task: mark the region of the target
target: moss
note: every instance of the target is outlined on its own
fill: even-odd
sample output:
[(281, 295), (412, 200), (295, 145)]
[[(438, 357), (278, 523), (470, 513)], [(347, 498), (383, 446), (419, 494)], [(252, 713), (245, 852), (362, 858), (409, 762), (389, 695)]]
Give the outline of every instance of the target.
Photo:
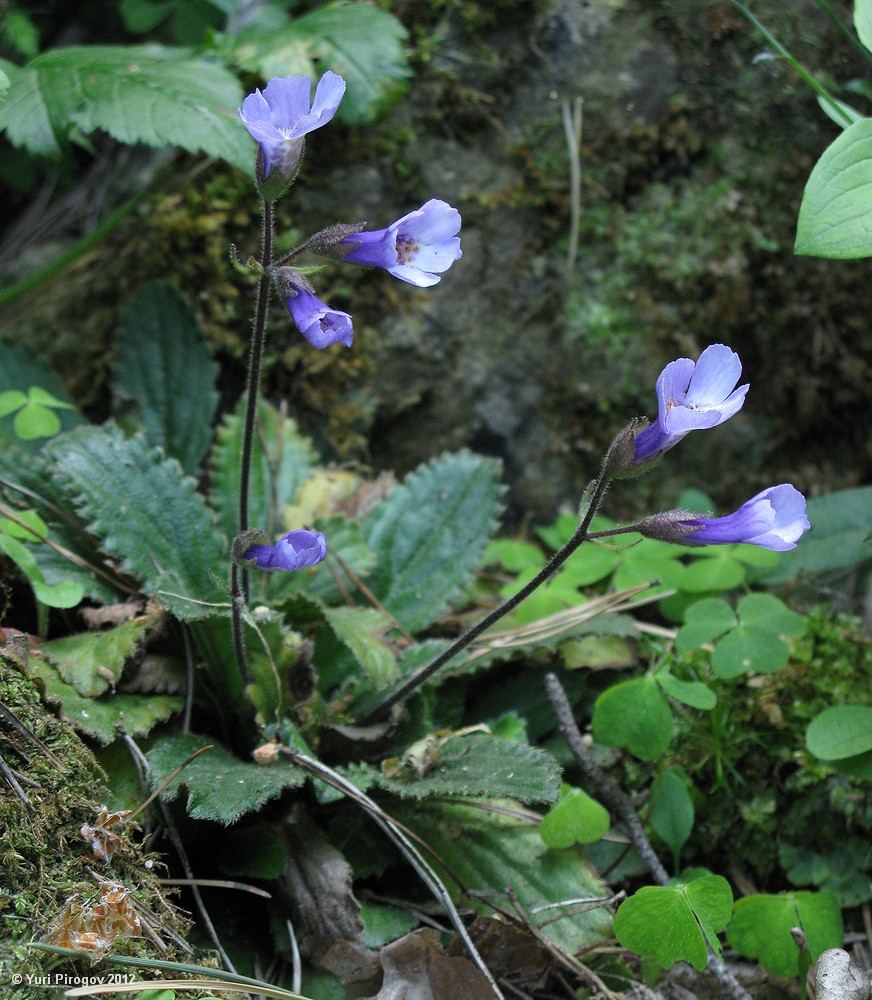
[[(24, 661), (6, 649), (0, 662), (0, 703), (11, 714), (0, 719), (0, 751), (7, 766), (14, 769), (25, 802), (3, 778), (0, 799), (0, 910), (3, 914), (3, 934), (0, 943), (0, 982), (9, 983), (13, 974), (40, 976), (53, 970), (88, 976), (89, 964), (75, 963), (26, 947), (31, 940), (43, 940), (52, 929), (63, 931), (71, 906), (92, 906), (101, 896), (101, 879), (116, 883), (128, 890), (126, 907), (132, 903), (143, 922), (148, 922), (163, 944), (159, 950), (150, 934), (116, 938), (113, 953), (181, 961), (190, 960), (181, 946), (189, 930), (189, 921), (166, 897), (159, 884), (155, 857), (144, 852), (135, 835), (136, 825), (120, 823), (112, 828), (119, 842), (110, 862), (99, 858), (80, 832), (82, 825), (95, 823), (104, 794), (103, 776), (93, 756), (71, 727), (44, 708), (36, 681), (28, 673)], [(4, 995), (20, 1000), (44, 999), (45, 987), (24, 985)], [(14, 717), (42, 746), (14, 726)]]

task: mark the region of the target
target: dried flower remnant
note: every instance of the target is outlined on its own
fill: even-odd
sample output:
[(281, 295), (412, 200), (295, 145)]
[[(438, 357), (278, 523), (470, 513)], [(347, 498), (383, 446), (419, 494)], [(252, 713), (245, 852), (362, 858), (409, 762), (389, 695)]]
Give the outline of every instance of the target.
[(68, 900), (61, 914), (44, 939), (45, 943), (92, 953), (96, 957), (104, 957), (110, 953), (116, 940), (121, 937), (138, 937), (141, 932), (141, 921), (135, 910), (133, 900), (129, 890), (119, 883), (107, 882), (101, 886), (99, 900), (95, 903), (85, 901), (77, 894)]
[(95, 857), (99, 859), (109, 861), (117, 849), (124, 851), (128, 850), (127, 844), (114, 829), (123, 830), (126, 825), (128, 819), (132, 814), (132, 810), (122, 810), (111, 813), (106, 806), (101, 805), (97, 818), (93, 824), (83, 824), (80, 829), (80, 833), (83, 839), (90, 843)]

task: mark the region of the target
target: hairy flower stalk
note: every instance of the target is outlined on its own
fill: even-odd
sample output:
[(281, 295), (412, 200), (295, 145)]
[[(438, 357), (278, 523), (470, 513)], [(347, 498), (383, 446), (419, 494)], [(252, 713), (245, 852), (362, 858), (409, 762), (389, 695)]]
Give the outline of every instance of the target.
[(591, 533), (590, 525), (602, 502), (612, 480), (644, 472), (658, 456), (679, 442), (691, 430), (716, 427), (740, 410), (749, 386), (735, 387), (742, 370), (738, 356), (725, 345), (714, 345), (703, 351), (697, 362), (682, 358), (667, 365), (656, 382), (659, 406), (658, 420), (637, 434), (635, 421), (620, 431), (604, 456), (599, 477), (588, 486), (579, 508), (579, 525), (569, 542), (549, 559), (541, 571), (512, 597), (460, 636), (451, 647), (414, 673), (358, 721), (364, 726), (383, 719), (394, 705), (403, 700), (491, 626), (513, 610), (561, 567), (583, 542), (634, 532), (685, 544), (703, 544), (745, 542), (781, 551), (792, 547), (809, 526), (805, 513), (805, 498), (789, 484), (764, 490), (733, 514), (722, 518), (705, 518), (682, 511), (667, 512), (631, 525)]
[[(263, 205), (263, 219), (260, 268), (250, 350), (240, 471), (239, 534), (244, 535), (249, 529), (249, 497), (251, 461), (271, 284), (273, 232), (273, 203), (293, 182), (301, 161), (305, 135), (332, 120), (345, 91), (345, 81), (328, 70), (318, 83), (314, 98), (310, 104), (311, 82), (308, 77), (288, 77), (271, 79), (263, 91), (257, 90), (246, 98), (238, 112), (240, 119), (257, 143), (256, 181)], [(231, 566), (231, 613), (235, 654), (244, 682), (249, 679), (242, 630), (242, 610), (249, 596), (248, 572), (233, 559)]]

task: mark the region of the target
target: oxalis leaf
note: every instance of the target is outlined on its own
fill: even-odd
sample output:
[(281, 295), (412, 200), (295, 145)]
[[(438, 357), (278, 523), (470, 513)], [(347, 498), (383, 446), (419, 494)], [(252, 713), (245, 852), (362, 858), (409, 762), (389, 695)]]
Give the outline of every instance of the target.
[(154, 44), (135, 46), (71, 46), (47, 51), (13, 73), (6, 103), (0, 105), (0, 131), (5, 130), (13, 146), (23, 146), (36, 155), (58, 156), (73, 128), (88, 134), (100, 128), (120, 142), (160, 147), (175, 146), (221, 158), (251, 173), (254, 161), (250, 138), (234, 114), (243, 97), (239, 80), (222, 65), (196, 57), (187, 49)]
[(614, 925), (615, 934), (622, 946), (644, 957), (654, 957), (663, 968), (669, 968), (678, 961), (686, 961), (702, 972), (708, 961), (707, 943), (719, 954), (720, 950), (716, 934), (726, 926), (731, 914), (733, 898), (729, 883), (721, 876), (707, 875), (682, 885), (670, 886), (645, 886), (620, 905), (615, 916)]
[(425, 756), (424, 773), (417, 774), (414, 767), (398, 763), (395, 777), (380, 775), (376, 780), (380, 786), (403, 797), (422, 798), (432, 796), (482, 796), (490, 798), (511, 798), (526, 802), (552, 802), (558, 797), (560, 770), (555, 760), (544, 751), (514, 740), (506, 740), (483, 733), (475, 733), (463, 736), (455, 736), (440, 744), (435, 742), (430, 759)]
[(149, 447), (141, 435), (126, 439), (116, 426), (82, 428), (50, 443), (48, 453), (66, 489), (72, 492), (83, 515), (90, 520), (90, 530), (103, 539), (104, 550), (121, 561), (122, 568), (142, 581), (144, 592), (157, 595), (172, 612), (184, 620), (195, 620), (215, 613), (210, 604), (227, 602), (227, 596), (213, 579), (212, 573), (223, 573), (224, 551), (214, 528), (211, 513), (194, 490), (194, 481), (184, 475), (176, 459), (165, 459), (160, 451)]
[(445, 871), (436, 866), (453, 892), (454, 876), (467, 888), (481, 893), (481, 901), (468, 904), (479, 912), (492, 913), (485, 900), (492, 897), (497, 904), (510, 905), (505, 894), (507, 886), (511, 886), (520, 904), (547, 937), (572, 954), (611, 935), (609, 914), (603, 907), (555, 920), (553, 909), (535, 916), (530, 912), (536, 907), (568, 899), (604, 896), (606, 889), (575, 849), (557, 850), (546, 848), (535, 824), (517, 816), (484, 811), (469, 805), (426, 801), (414, 804), (398, 803), (390, 808), (390, 814), (421, 836), (445, 866)]
[(278, 796), (285, 789), (300, 786), (306, 778), (304, 772), (289, 763), (281, 762), (263, 766), (241, 760), (210, 738), (189, 733), (176, 735), (159, 740), (146, 755), (151, 766), (151, 787), (156, 788), (195, 751), (210, 744), (212, 749), (202, 754), (185, 767), (162, 794), (168, 800), (174, 799), (184, 785), (188, 789), (187, 812), (193, 818), (210, 820), (229, 825), (245, 814), (258, 811), (267, 801)]
[(499, 481), (499, 465), (497, 461), (462, 451), (444, 455), (407, 476), (370, 515), (362, 524), (366, 541), (377, 557), (377, 570), (368, 583), (370, 588), (404, 627), (410, 631), (419, 631), (438, 619), (477, 567), (497, 522), (503, 489)]
[(668, 746), (672, 736), (673, 716), (666, 698), (656, 680), (650, 674), (608, 687), (596, 700), (592, 721), (593, 735), (597, 741), (608, 746), (624, 747), (636, 756), (644, 760), (653, 760), (659, 757)]
[(805, 934), (811, 958), (814, 962), (825, 949), (842, 946), (843, 932), (841, 913), (837, 898), (830, 892), (798, 891), (776, 895), (761, 894), (744, 897), (736, 902), (734, 913), (727, 932), (727, 939), (730, 945), (745, 956), (758, 959), (767, 970), (777, 976), (789, 977), (798, 975), (801, 954), (791, 934), (791, 928), (799, 925)]
[(211, 436), (211, 421), (218, 397), (215, 385), (219, 366), (212, 360), (196, 318), (187, 303), (174, 286), (164, 282), (156, 282), (141, 288), (124, 310), (116, 347), (115, 370), (115, 390), (117, 395), (131, 397), (138, 402), (141, 420), (151, 444), (163, 447), (167, 455), (178, 459), (186, 474), (197, 474)]

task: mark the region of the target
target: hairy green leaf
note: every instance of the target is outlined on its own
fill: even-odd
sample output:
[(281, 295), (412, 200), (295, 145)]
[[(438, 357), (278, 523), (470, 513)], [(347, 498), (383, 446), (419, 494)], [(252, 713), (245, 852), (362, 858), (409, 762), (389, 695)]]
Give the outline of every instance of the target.
[(187, 303), (175, 287), (165, 282), (155, 282), (141, 288), (127, 306), (123, 314), (118, 336), (115, 361), (115, 395), (131, 398), (139, 404), (139, 415), (150, 443), (163, 448), (168, 456), (177, 458), (186, 473), (196, 476), (210, 440), (212, 416), (219, 397), (215, 387), (219, 367), (212, 359), (195, 316)]
[(390, 616), (374, 608), (359, 608), (341, 607), (324, 609), (324, 614), (327, 622), (341, 642), (350, 649), (372, 686), (377, 689), (383, 688), (399, 677), (399, 670), (394, 653), (383, 637), (392, 625)]
[(167, 737), (158, 741), (147, 754), (151, 770), (152, 787), (156, 788), (196, 750), (208, 745), (213, 747), (187, 765), (162, 794), (168, 800), (175, 798), (183, 786), (188, 788), (187, 813), (194, 818), (213, 820), (228, 826), (245, 814), (258, 811), (266, 802), (278, 796), (286, 789), (300, 786), (305, 778), (305, 773), (288, 762), (281, 761), (267, 766), (240, 760), (224, 747), (216, 744), (214, 739), (190, 733)]
[(807, 182), (799, 212), (795, 248), (797, 254), (842, 259), (853, 259), (872, 255), (872, 212), (869, 207), (872, 191), (872, 118), (863, 118), (847, 127), (824, 152), (813, 169)]
[[(421, 836), (447, 868), (443, 875), (451, 889), (454, 884), (450, 872), (455, 874), (466, 888), (482, 893), (483, 901), (470, 903), (471, 907), (480, 912), (492, 912), (485, 901), (490, 897), (500, 904), (510, 905), (505, 895), (506, 886), (511, 886), (525, 912), (530, 913), (534, 908), (568, 899), (601, 896), (605, 894), (604, 886), (575, 849), (557, 850), (547, 848), (540, 837), (536, 825), (521, 817), (485, 811), (466, 804), (424, 801), (413, 805), (398, 804), (391, 807), (391, 814)], [(555, 911), (547, 911), (532, 918), (547, 937), (572, 954), (610, 936), (610, 920), (606, 909), (600, 908), (581, 913), (574, 913), (571, 919), (552, 920)]]
[[(314, 467), (315, 456), (310, 440), (301, 435), (294, 420), (260, 398), (257, 411), (257, 425), (253, 443), (249, 496), (249, 524), (277, 536), (290, 528), (282, 528), (282, 509), (293, 502), (300, 486), (310, 475)], [(243, 398), (234, 414), (226, 416), (219, 430), (212, 457), (212, 502), (218, 512), (221, 529), (229, 540), (238, 534), (238, 512), (245, 405)]]
[(122, 143), (150, 145), (156, 147), (174, 146), (224, 159), (250, 173), (255, 159), (250, 138), (234, 113), (244, 96), (238, 79), (220, 64), (195, 56), (187, 49), (151, 44), (134, 46), (67, 46), (46, 51), (12, 74), (6, 102), (0, 106), (0, 131), (5, 130), (11, 143), (37, 155), (58, 156), (74, 129), (89, 134), (99, 128)]
[(727, 939), (730, 945), (745, 956), (758, 959), (767, 970), (777, 976), (789, 977), (798, 975), (801, 954), (791, 934), (791, 927), (800, 926), (808, 941), (810, 956), (814, 962), (825, 949), (842, 946), (843, 932), (841, 913), (837, 898), (829, 892), (798, 891), (776, 895), (761, 894), (746, 896), (736, 901), (733, 917), (727, 930)]
[(173, 695), (159, 695), (119, 694), (98, 699), (83, 696), (71, 685), (62, 680), (56, 669), (47, 662), (31, 659), (30, 669), (44, 681), (48, 697), (60, 702), (64, 714), (78, 730), (94, 738), (105, 745), (113, 742), (119, 736), (114, 724), (121, 721), (129, 735), (136, 737), (147, 735), (153, 727), (183, 708), (183, 698)]
[(175, 459), (165, 459), (159, 450), (149, 447), (141, 435), (126, 439), (116, 426), (82, 428), (51, 442), (49, 455), (65, 488), (72, 493), (92, 532), (103, 539), (104, 550), (120, 560), (123, 569), (142, 581), (144, 591), (158, 596), (173, 613), (184, 620), (200, 619), (214, 612), (213, 604), (226, 602), (227, 596), (211, 574), (224, 574), (224, 551), (214, 528), (212, 516)]
[(368, 583), (376, 595), (407, 630), (416, 632), (437, 620), (477, 567), (496, 524), (501, 505), (502, 487), (499, 482), (499, 462), (464, 451), (444, 455), (407, 476), (365, 520), (363, 528), (368, 545), (377, 554), (377, 570)]
[(146, 632), (154, 623), (153, 617), (139, 616), (107, 630), (70, 635), (44, 642), (41, 647), (42, 653), (56, 666), (64, 680), (73, 686), (81, 694), (88, 697), (97, 697), (115, 685), (120, 678), (126, 662), (136, 651)]
[(32, 455), (13, 445), (0, 447), (0, 478), (9, 496), (27, 500), (49, 528), (47, 538), (63, 548), (61, 552), (41, 542), (28, 543), (27, 546), (46, 584), (53, 585), (74, 583), (80, 587), (83, 594), (103, 603), (112, 603), (120, 599), (121, 591), (109, 578), (103, 563), (106, 556), (99, 552), (92, 538), (73, 516), (75, 494), (69, 492), (52, 477), (53, 469), (43, 454)]
[(424, 774), (417, 775), (413, 766), (399, 765), (397, 777), (380, 776), (376, 781), (382, 787), (404, 797), (420, 798), (434, 796), (482, 796), (490, 798), (511, 798), (526, 802), (551, 802), (557, 798), (560, 772), (556, 761), (544, 751), (513, 740), (506, 740), (483, 733), (454, 736), (443, 743), (434, 742), (429, 758), (425, 747)]
[(338, 110), (338, 117), (351, 125), (373, 120), (383, 111), (388, 100), (410, 74), (408, 60), (403, 46), (407, 33), (401, 22), (393, 15), (371, 4), (342, 2), (328, 4), (294, 19), (284, 28), (252, 28), (239, 34), (231, 43), (232, 58), (245, 69), (258, 73), (265, 79), (292, 74), (318, 79), (322, 68), (329, 68), (343, 77), (348, 89)]

